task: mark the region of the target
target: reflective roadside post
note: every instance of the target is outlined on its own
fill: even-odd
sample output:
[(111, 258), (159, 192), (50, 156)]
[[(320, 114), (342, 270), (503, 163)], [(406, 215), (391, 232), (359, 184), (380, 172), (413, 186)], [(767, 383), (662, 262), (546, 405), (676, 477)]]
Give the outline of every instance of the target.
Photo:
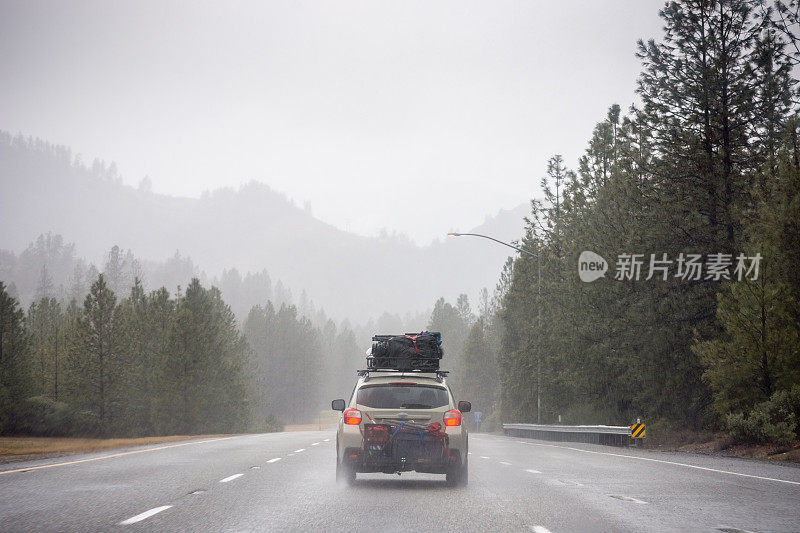
[(508, 247), (513, 249), (521, 253), (526, 254), (537, 259), (537, 317), (539, 332), (539, 336), (537, 364), (537, 423), (541, 425), (541, 358), (542, 354), (541, 345), (541, 319), (542, 315), (541, 306), (541, 260), (538, 254), (528, 251), (513, 245), (486, 235), (471, 233), (460, 233), (453, 232), (446, 234), (451, 237), (472, 236), (487, 239)]

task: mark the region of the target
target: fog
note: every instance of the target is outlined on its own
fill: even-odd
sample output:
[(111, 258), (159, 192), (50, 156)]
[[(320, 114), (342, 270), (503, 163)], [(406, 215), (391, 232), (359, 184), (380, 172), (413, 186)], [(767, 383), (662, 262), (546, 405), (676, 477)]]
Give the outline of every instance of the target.
[[(72, 4), (5, 1), (0, 19), (0, 130), (68, 148), (69, 155), (7, 153), (3, 160), (0, 248), (18, 256), (42, 234), (58, 235), (75, 246), (75, 256), (101, 269), (113, 245), (132, 254), (141, 262), (163, 262), (177, 253), (193, 262), (195, 273), (210, 281), (235, 268), (242, 274), (265, 271), (334, 316), (362, 322), (385, 313), (424, 313), (440, 295), (452, 300), (463, 292), (475, 300), (481, 288), (493, 289), (509, 250), (484, 242), (443, 242), (446, 231), (478, 229), (508, 241), (523, 237), (523, 221), (550, 156), (559, 152), (574, 164), (594, 124), (611, 103), (631, 104), (638, 63), (633, 53), (636, 39), (658, 32), (657, 2), (576, 3), (569, 6), (529, 2), (425, 4), (358, 1), (347, 5), (320, 2), (211, 4), (82, 2)], [(28, 281), (13, 278), (24, 302), (32, 301), (42, 265), (26, 266)], [(173, 291), (178, 280), (150, 275), (143, 283), (152, 289), (164, 282)], [(68, 278), (54, 281), (68, 293)]]
[[(481, 224), (485, 216), (518, 206), (539, 195), (538, 184), (550, 156), (560, 152), (573, 167), (595, 125), (611, 103), (632, 104), (639, 63), (634, 54), (636, 39), (657, 35), (661, 25), (656, 13), (663, 1), (594, 2), (346, 2), (134, 2), (0, 2), (0, 129), (69, 146), (89, 164), (95, 158), (116, 162), (123, 182), (135, 187), (147, 175), (156, 193), (197, 198), (205, 191), (257, 180), (285, 194), (301, 207), (308, 204), (316, 217), (342, 230), (374, 236), (382, 230), (401, 232), (423, 246), (455, 229), (466, 230)], [(32, 241), (38, 228), (23, 235)], [(5, 234), (0, 247), (10, 246)]]

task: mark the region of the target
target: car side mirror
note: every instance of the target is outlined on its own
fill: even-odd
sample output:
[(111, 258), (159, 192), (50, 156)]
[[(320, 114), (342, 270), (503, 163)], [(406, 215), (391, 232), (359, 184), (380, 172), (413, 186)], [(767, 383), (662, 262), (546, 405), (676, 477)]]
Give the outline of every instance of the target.
[(344, 411), (345, 409), (345, 400), (343, 399), (336, 399), (331, 402), (331, 409), (337, 411)]
[(471, 402), (467, 401), (459, 401), (458, 404), (458, 410), (463, 413), (466, 413), (471, 411)]

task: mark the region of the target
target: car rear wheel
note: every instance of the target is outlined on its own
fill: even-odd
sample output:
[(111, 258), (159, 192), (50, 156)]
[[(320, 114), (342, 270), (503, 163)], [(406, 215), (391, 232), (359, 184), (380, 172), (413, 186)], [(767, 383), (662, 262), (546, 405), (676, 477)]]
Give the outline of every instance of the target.
[(341, 462), (337, 460), (336, 469), (336, 476), (337, 482), (343, 482), (348, 485), (352, 485), (355, 481), (356, 477), (356, 472), (353, 466)]
[(446, 474), (446, 481), (449, 487), (462, 487), (467, 485), (468, 481), (468, 458), (465, 458), (463, 464), (454, 465)]

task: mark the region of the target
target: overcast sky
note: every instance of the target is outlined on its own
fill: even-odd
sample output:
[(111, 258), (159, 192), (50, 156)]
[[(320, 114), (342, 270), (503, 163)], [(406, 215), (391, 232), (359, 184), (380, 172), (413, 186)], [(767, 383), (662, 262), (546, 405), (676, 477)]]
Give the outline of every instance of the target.
[(135, 185), (148, 174), (155, 192), (196, 197), (205, 191), (257, 179), (286, 194), (302, 207), (308, 202), (316, 216), (346, 230), (375, 235), (381, 228), (405, 233), (423, 245), (453, 229), (466, 230), (501, 208), (512, 208), (537, 195), (548, 157), (558, 152), (574, 167), (594, 127), (612, 103), (630, 106), (640, 65), (634, 54), (637, 38), (661, 37), (660, 0), (435, 2), (429, 1), (232, 2), (0, 1), (0, 128), (68, 145), (88, 162), (96, 157), (116, 162), (125, 182)]

